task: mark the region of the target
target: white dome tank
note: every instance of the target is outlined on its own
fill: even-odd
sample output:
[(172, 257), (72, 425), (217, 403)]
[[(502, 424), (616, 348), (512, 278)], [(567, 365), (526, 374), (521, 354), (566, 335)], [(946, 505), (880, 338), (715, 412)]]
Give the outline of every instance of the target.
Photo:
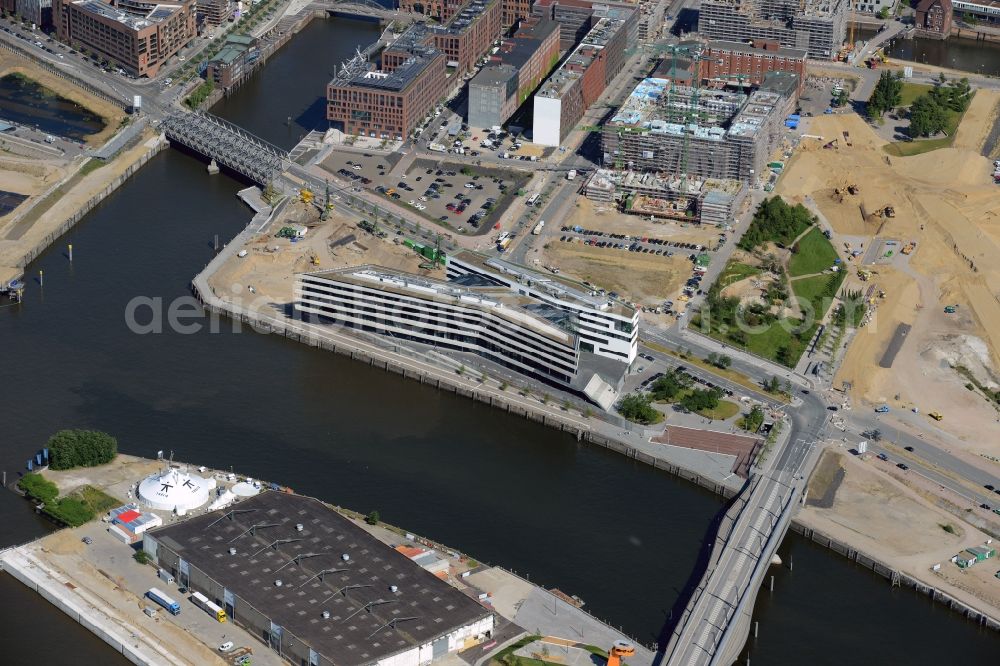
[(138, 494), (141, 501), (153, 509), (175, 511), (179, 516), (208, 503), (210, 492), (217, 486), (215, 480), (211, 478), (206, 479), (176, 468), (170, 468), (147, 477), (139, 485)]

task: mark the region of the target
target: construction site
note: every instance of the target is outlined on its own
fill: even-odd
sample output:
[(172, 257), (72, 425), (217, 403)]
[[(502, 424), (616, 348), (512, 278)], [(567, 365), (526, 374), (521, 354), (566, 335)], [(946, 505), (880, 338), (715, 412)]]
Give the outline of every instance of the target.
[(847, 0), (703, 0), (699, 13), (698, 32), (707, 39), (740, 41), (753, 40), (776, 40), (782, 47), (805, 49), (809, 58), (831, 60), (837, 55), (843, 42), (849, 9)]
[(628, 214), (660, 219), (723, 226), (732, 222), (744, 204), (749, 191), (746, 184), (736, 180), (686, 178), (653, 172), (627, 171), (617, 171), (598, 169), (591, 175), (583, 189), (585, 196), (594, 201), (607, 202), (621, 199), (621, 210)]
[(749, 94), (676, 85), (666, 79), (648, 78), (638, 84), (625, 103), (604, 127), (602, 137), (603, 162), (608, 167), (654, 171), (677, 174), (683, 179), (691, 176), (752, 182), (761, 176), (768, 161), (779, 145), (784, 132), (783, 120), (795, 101), (774, 92), (759, 90)]
[(992, 444), (980, 435), (996, 426), (996, 403), (976, 387), (996, 388), (1000, 377), (1000, 273), (1000, 236), (996, 224), (1000, 210), (989, 157), (983, 156), (985, 139), (996, 123), (1000, 93), (979, 89), (959, 128), (952, 146), (909, 157), (890, 157), (883, 149), (887, 142), (854, 113), (811, 118), (809, 130), (816, 138), (803, 140), (775, 190), (790, 202), (802, 202), (828, 224), (851, 260), (859, 282), (845, 284), (845, 289), (861, 288), (877, 300), (877, 308), (855, 337), (834, 380), (835, 387), (845, 386), (858, 404), (884, 404), (922, 415), (936, 414), (932, 425), (952, 437), (954, 446), (978, 455), (993, 455)]

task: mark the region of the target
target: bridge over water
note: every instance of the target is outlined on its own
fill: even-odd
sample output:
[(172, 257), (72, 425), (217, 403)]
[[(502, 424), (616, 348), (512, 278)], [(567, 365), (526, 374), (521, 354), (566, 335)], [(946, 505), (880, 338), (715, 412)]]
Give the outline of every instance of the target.
[(290, 162), (289, 153), (250, 133), (236, 125), (206, 112), (188, 112), (180, 111), (171, 114), (162, 121), (161, 128), (169, 140), (176, 142), (262, 185), (268, 184), (282, 173)]

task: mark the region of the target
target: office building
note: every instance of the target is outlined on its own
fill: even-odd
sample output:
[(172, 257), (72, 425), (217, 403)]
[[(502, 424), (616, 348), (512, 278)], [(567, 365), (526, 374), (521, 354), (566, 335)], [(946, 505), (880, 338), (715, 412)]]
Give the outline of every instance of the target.
[(844, 39), (849, 0), (730, 0), (703, 0), (699, 12), (698, 31), (701, 36), (710, 40), (741, 42), (756, 40), (775, 41), (782, 47), (806, 50), (809, 58), (830, 60), (837, 56)]
[(470, 0), (444, 25), (413, 24), (384, 49), (382, 56), (382, 67), (389, 70), (409, 58), (414, 49), (431, 47), (445, 54), (447, 67), (454, 70), (457, 75), (462, 76), (476, 67), (479, 60), (487, 54), (501, 34), (501, 0)]
[(234, 14), (236, 7), (235, 3), (230, 0), (196, 0), (196, 11), (199, 18), (206, 26), (216, 27), (228, 21)]
[(961, 16), (967, 15), (976, 20), (978, 24), (987, 24), (994, 25), (1000, 23), (1000, 0), (950, 0), (951, 9), (950, 13), (945, 8), (947, 0), (941, 0), (942, 4), (940, 11), (950, 16), (946, 19), (942, 18), (948, 26), (951, 22), (950, 14), (958, 12)]
[[(953, 13), (953, 8), (951, 0), (920, 0), (916, 7), (916, 14), (915, 27), (923, 35), (941, 38), (946, 38), (950, 36), (951, 32)], [(996, 17), (1000, 19), (1000, 4), (994, 7)]]
[(173, 575), (178, 585), (200, 593), (222, 608), (230, 621), (240, 626), (290, 663), (312, 666), (421, 666), (449, 653), (470, 648), (489, 639), (495, 626), (493, 612), (318, 500), (289, 493), (266, 491), (240, 501), (234, 508), (217, 510), (143, 533), (143, 549), (157, 566)]
[(807, 55), (805, 50), (781, 47), (775, 42), (771, 41), (748, 44), (736, 42), (716, 41), (707, 43), (698, 62), (698, 75), (701, 85), (718, 88), (751, 86), (758, 89), (769, 72), (785, 72), (795, 75), (798, 82), (796, 92), (801, 93), (806, 77), (805, 64)]
[(490, 64), (483, 68), (469, 83), (468, 124), (473, 127), (488, 128), (503, 124), (532, 93), (558, 61), (559, 37), (559, 25), (553, 21), (542, 19), (525, 21), (512, 38), (504, 40), (496, 51), (490, 57)]
[(228, 35), (224, 46), (214, 58), (207, 63), (206, 80), (211, 80), (220, 88), (227, 89), (244, 81), (253, 71), (260, 57), (260, 51), (256, 39), (247, 35)]
[(784, 134), (783, 120), (792, 101), (775, 92), (757, 90), (748, 96), (741, 93), (708, 89), (702, 90), (674, 85), (663, 79), (648, 78), (637, 85), (626, 102), (603, 128), (602, 145), (604, 164), (609, 168), (656, 171), (669, 174), (753, 182), (761, 176), (765, 166)]
[(676, 175), (637, 171), (616, 171), (597, 168), (584, 185), (584, 193), (589, 199), (605, 202), (620, 200), (622, 211), (629, 214), (703, 224), (722, 225), (733, 223), (749, 192), (748, 184), (736, 180), (685, 178)]
[(542, 305), (490, 283), (456, 284), (374, 266), (361, 267), (301, 275), (296, 290), (296, 310), (301, 313), (315, 315), (349, 328), (428, 345), (447, 350), (476, 354), (523, 374), (569, 387), (576, 379), (579, 363), (579, 349), (564, 312), (549, 313)]
[(195, 0), (161, 4), (142, 2), (138, 0), (117, 0), (113, 5), (99, 0), (54, 0), (53, 17), (58, 39), (75, 47), (83, 48), (111, 61), (129, 73), (138, 76), (154, 77), (159, 69), (166, 61), (196, 36)]
[(414, 45), (405, 58), (394, 62), (391, 69), (375, 70), (362, 53), (342, 64), (333, 80), (327, 85), (327, 119), (332, 123), (338, 123), (345, 133), (385, 139), (403, 139), (415, 128), (445, 94), (447, 80), (444, 54), (430, 47)]
[(575, 331), (579, 337), (581, 351), (630, 365), (636, 358), (639, 323), (638, 311), (590, 290), (585, 286), (557, 275), (543, 273), (497, 258), (493, 258), (468, 250), (463, 250), (448, 258), (447, 273), (450, 280), (476, 279), (505, 288), (511, 292), (533, 299), (565, 313), (573, 318)]
[(52, 0), (15, 0), (13, 10), (24, 19), (40, 28), (48, 28), (53, 25), (52, 10)]
[(627, 45), (635, 43), (637, 26), (634, 9), (611, 7), (594, 11), (600, 17), (581, 42), (539, 89), (534, 98), (533, 119), (533, 142), (545, 146), (558, 146), (566, 136), (582, 119), (589, 106), (594, 103), (625, 65)]

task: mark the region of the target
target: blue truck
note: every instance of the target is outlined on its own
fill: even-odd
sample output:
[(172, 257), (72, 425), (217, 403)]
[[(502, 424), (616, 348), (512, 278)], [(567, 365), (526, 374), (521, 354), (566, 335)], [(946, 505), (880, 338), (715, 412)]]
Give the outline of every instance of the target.
[(181, 611), (180, 605), (163, 592), (157, 588), (151, 588), (147, 591), (145, 596), (165, 609), (173, 615), (178, 615)]

